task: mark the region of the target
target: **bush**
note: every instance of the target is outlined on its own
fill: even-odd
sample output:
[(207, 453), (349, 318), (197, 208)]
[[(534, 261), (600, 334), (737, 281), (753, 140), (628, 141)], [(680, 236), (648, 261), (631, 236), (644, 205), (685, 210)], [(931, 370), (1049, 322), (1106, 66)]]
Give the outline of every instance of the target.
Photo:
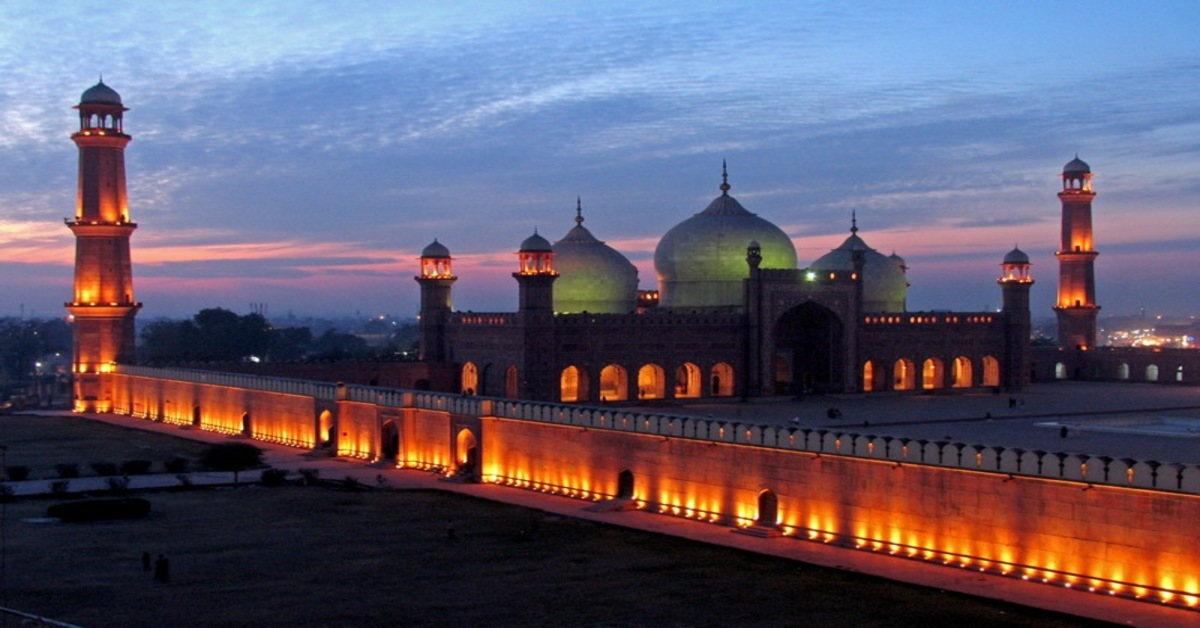
[(341, 482), (341, 489), (348, 491), (357, 491), (362, 487), (358, 479), (352, 476), (345, 476)]
[(121, 472), (126, 475), (143, 475), (149, 472), (151, 461), (147, 460), (126, 460), (121, 465)]
[(50, 483), (49, 487), (52, 495), (66, 495), (69, 491), (70, 480), (55, 480)]
[(150, 513), (150, 502), (140, 498), (113, 498), (111, 499), (92, 499), (62, 503), (50, 506), (47, 511), (48, 516), (53, 517), (65, 522), (81, 522), (118, 519), (144, 518)]
[(5, 468), (5, 473), (8, 480), (13, 481), (23, 481), (28, 479), (30, 474), (30, 469), (28, 466), (20, 465), (13, 465)]
[(111, 462), (91, 462), (90, 466), (97, 476), (112, 476), (118, 474), (118, 468), (116, 464)]
[(238, 476), (241, 471), (262, 465), (262, 450), (256, 446), (249, 443), (239, 442), (214, 444), (205, 450), (201, 457), (201, 463), (206, 467), (215, 471), (232, 471), (234, 475), (234, 483), (238, 483)]
[(11, 485), (5, 484), (0, 484), (0, 502), (9, 502), (14, 501), (14, 489)]
[(270, 468), (262, 471), (261, 478), (262, 485), (271, 486), (280, 486), (284, 484), (289, 473), (289, 471), (285, 469)]
[(178, 474), (187, 472), (189, 465), (189, 460), (181, 457), (173, 457), (163, 462), (164, 470), (169, 473)]
[(80, 476), (80, 471), (78, 463), (61, 463), (54, 466), (59, 477), (64, 479), (77, 478)]
[(302, 468), (297, 471), (301, 477), (300, 484), (304, 486), (314, 485), (318, 482), (319, 476), (319, 470), (314, 468)]

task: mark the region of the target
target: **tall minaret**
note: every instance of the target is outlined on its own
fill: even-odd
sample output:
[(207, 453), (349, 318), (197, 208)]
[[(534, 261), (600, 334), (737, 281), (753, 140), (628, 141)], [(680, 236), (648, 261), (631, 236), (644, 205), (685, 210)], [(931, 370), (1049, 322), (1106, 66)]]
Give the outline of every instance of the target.
[(1000, 383), (1005, 390), (1020, 390), (1029, 384), (1031, 363), (1030, 346), (1031, 327), (1030, 290), (1034, 282), (1030, 272), (1031, 264), (1029, 257), (1017, 247), (1003, 257), (1001, 277), (997, 280), (1002, 290), (1004, 329), (1005, 335), (1003, 361), (1001, 366)]
[(423, 250), (420, 259), (422, 273), (414, 278), (420, 285), (421, 302), (419, 324), (419, 360), (427, 362), (447, 362), (446, 330), (447, 320), (452, 310), (452, 287), (457, 279), (452, 270), (452, 259), (449, 248), (435, 240)]
[(74, 321), (74, 409), (80, 412), (106, 412), (111, 410), (112, 396), (98, 374), (110, 371), (115, 363), (133, 361), (135, 341), (134, 317), (141, 306), (134, 298), (129, 238), (138, 225), (130, 221), (126, 193), (124, 149), (132, 138), (123, 132), (123, 107), (119, 93), (101, 82), (84, 92), (76, 108), (80, 115), (80, 130), (71, 136), (79, 150), (78, 186), (75, 217), (64, 221), (76, 237), (76, 252), (73, 300), (65, 304)]
[(1065, 165), (1062, 173), (1063, 189), (1058, 195), (1062, 206), (1061, 246), (1056, 253), (1059, 263), (1059, 280), (1057, 301), (1054, 307), (1058, 324), (1058, 346), (1071, 348), (1090, 348), (1096, 345), (1098, 307), (1095, 296), (1094, 261), (1098, 254), (1093, 248), (1092, 216), (1091, 203), (1095, 196), (1091, 184), (1092, 174), (1088, 165), (1077, 157)]

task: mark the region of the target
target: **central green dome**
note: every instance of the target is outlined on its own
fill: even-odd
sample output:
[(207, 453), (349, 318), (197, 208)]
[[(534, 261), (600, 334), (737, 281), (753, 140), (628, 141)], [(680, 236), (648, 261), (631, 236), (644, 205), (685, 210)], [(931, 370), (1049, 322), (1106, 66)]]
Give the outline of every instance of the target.
[(712, 201), (707, 208), (675, 226), (661, 238), (655, 252), (654, 261), (660, 288), (660, 307), (682, 308), (740, 306), (743, 300), (743, 282), (750, 274), (746, 259), (747, 248), (752, 241), (761, 245), (762, 268), (796, 269), (796, 251), (791, 239), (777, 226), (742, 207), (735, 198), (728, 194), (729, 186), (726, 179), (721, 186), (722, 194)]

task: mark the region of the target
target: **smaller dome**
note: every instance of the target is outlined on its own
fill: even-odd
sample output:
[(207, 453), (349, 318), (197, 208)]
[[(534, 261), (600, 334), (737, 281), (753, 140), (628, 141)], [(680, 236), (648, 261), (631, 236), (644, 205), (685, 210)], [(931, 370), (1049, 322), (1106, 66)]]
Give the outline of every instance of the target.
[(906, 267), (906, 263), (905, 259), (901, 256), (894, 252), (889, 256), (890, 260), (897, 264), (898, 267), (904, 268)]
[(521, 245), (519, 252), (525, 253), (542, 252), (553, 252), (550, 242), (538, 234), (535, 229), (534, 234), (524, 240)]
[(449, 258), (451, 257), (449, 249), (435, 238), (433, 242), (423, 249), (421, 256), (423, 258)]
[(1018, 248), (1015, 248), (1003, 257), (1003, 264), (1030, 264), (1030, 260), (1029, 256)]
[(105, 84), (101, 81), (82, 93), (80, 104), (122, 105), (121, 97), (117, 92)]
[(1076, 155), (1073, 159), (1064, 166), (1063, 171), (1064, 174), (1071, 173), (1090, 173), (1090, 166)]

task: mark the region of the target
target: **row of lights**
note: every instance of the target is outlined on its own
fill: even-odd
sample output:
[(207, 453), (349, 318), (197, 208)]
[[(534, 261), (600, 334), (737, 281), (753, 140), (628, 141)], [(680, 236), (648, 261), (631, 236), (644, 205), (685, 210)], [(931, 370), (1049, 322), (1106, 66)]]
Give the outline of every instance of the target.
[[(1112, 596), (1119, 596), (1138, 601), (1151, 601), (1156, 593), (1160, 602), (1195, 611), (1200, 603), (1200, 595), (1144, 585), (1132, 585), (1106, 579), (999, 561), (992, 561), (955, 553), (939, 551), (902, 544), (849, 536), (842, 537), (833, 533), (807, 528), (783, 526), (781, 536), (875, 553), (884, 552), (891, 556), (930, 563), (939, 562), (944, 566), (975, 570), (982, 573)], [(538, 482), (500, 476), (486, 476), (485, 481), (494, 484), (595, 501), (611, 496)], [(639, 499), (633, 501), (638, 510), (710, 523), (719, 523), (724, 517), (721, 513), (666, 503), (651, 504)], [(745, 517), (736, 517), (735, 527), (746, 528), (754, 525), (755, 521)]]

